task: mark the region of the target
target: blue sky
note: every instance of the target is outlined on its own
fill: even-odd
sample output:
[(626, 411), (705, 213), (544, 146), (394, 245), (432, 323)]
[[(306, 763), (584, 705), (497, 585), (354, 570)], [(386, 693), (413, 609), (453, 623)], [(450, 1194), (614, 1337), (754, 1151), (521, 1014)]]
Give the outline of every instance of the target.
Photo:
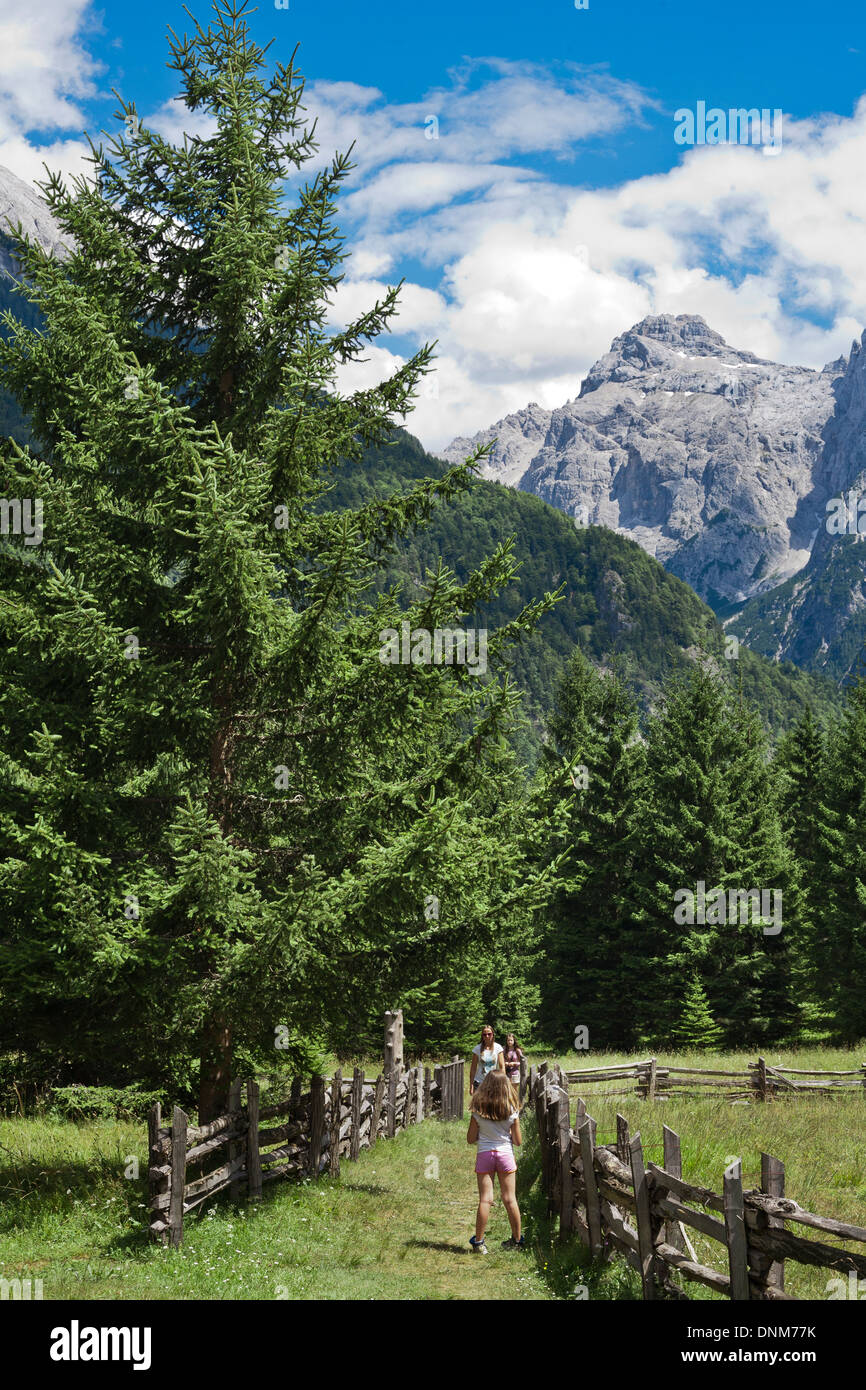
[[(355, 253), (333, 310), (336, 322), (363, 308), (384, 284), (407, 278), (399, 334), (371, 349), (369, 362), (345, 382), (380, 377), (421, 340), (438, 339), (439, 369), (408, 425), (433, 448), (534, 400), (551, 407), (576, 394), (583, 375), (614, 337), (649, 312), (700, 313), (734, 344), (777, 359), (817, 366), (846, 350), (866, 322), (866, 18), (856, 4), (685, 5), (669, 0), (590, 0), (586, 10), (567, 0), (528, 4), (441, 0), (413, 5), (385, 0), (290, 0), (287, 10), (263, 4), (248, 22), (259, 42), (275, 38), (270, 57), (285, 60), (298, 42), (311, 113), (319, 115), (323, 157), (355, 138), (359, 165), (344, 202), (342, 224)], [(180, 4), (33, 0), (29, 9), (0, 0), (0, 161), (24, 179), (39, 177), (41, 159), (70, 171), (81, 165), (82, 131), (110, 127), (114, 86), (162, 133), (176, 137), (195, 126), (175, 101), (179, 79), (167, 69), (166, 28), (189, 29)], [(736, 143), (685, 149), (673, 141), (675, 110), (706, 106), (780, 109), (784, 114), (782, 146), (774, 157)], [(190, 5), (200, 22), (210, 22), (206, 6)]]

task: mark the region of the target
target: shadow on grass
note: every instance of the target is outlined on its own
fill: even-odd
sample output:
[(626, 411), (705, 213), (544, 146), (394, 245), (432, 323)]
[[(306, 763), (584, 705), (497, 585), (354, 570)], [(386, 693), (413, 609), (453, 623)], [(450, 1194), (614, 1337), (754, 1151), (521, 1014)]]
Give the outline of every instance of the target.
[(587, 1299), (591, 1301), (640, 1301), (642, 1296), (639, 1279), (624, 1260), (614, 1257), (609, 1263), (592, 1259), (576, 1235), (563, 1241), (559, 1239), (556, 1218), (549, 1215), (546, 1195), (541, 1186), (541, 1156), (534, 1116), (527, 1109), (522, 1124), (524, 1140), (518, 1171), (516, 1188), (527, 1242), (539, 1273), (556, 1298), (564, 1300)]
[(459, 1245), (452, 1242), (442, 1242), (412, 1239), (405, 1242), (406, 1246), (441, 1252), (463, 1254), (472, 1253), (470, 1244)]

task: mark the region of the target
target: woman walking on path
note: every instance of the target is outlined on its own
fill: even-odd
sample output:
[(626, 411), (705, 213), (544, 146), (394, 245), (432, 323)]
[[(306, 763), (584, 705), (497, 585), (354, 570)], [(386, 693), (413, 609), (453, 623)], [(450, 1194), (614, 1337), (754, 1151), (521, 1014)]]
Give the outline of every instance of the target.
[(521, 1061), (524, 1056), (523, 1049), (517, 1044), (514, 1033), (509, 1033), (506, 1037), (504, 1053), (504, 1065), (506, 1074), (514, 1086), (518, 1086), (520, 1081), (520, 1069)]
[(473, 1049), (469, 1074), (470, 1096), (474, 1092), (488, 1074), (495, 1070), (504, 1071), (504, 1054), (502, 1046), (495, 1042), (493, 1027), (486, 1024), (482, 1029), (481, 1040)]
[(473, 1096), (470, 1105), (471, 1116), (466, 1142), (477, 1144), (475, 1169), (479, 1196), (475, 1234), (469, 1241), (474, 1253), (486, 1253), (485, 1234), (494, 1192), (493, 1176), (498, 1172), (500, 1189), (512, 1233), (510, 1239), (502, 1242), (502, 1248), (526, 1248), (521, 1232), (521, 1216), (516, 1197), (516, 1165), (512, 1143), (522, 1144), (518, 1108), (518, 1098), (513, 1086), (504, 1073), (497, 1069), (489, 1073)]

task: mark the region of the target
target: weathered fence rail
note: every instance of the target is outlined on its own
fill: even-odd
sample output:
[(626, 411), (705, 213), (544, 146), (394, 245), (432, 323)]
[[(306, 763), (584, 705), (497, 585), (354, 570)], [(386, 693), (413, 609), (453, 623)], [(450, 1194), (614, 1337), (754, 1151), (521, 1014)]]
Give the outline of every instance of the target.
[(192, 1126), (181, 1108), (174, 1106), (170, 1125), (163, 1128), (160, 1104), (153, 1105), (148, 1118), (149, 1172), (149, 1223), (151, 1238), (177, 1246), (182, 1243), (184, 1215), (228, 1186), (239, 1199), (244, 1184), (248, 1200), (260, 1200), (263, 1184), (282, 1177), (339, 1173), (341, 1158), (356, 1159), (361, 1149), (372, 1147), (379, 1138), (393, 1138), (398, 1131), (437, 1113), (443, 1120), (463, 1117), (463, 1059), (457, 1058), (432, 1070), (421, 1065), (403, 1071), (393, 1068), (370, 1081), (358, 1067), (345, 1079), (339, 1069), (331, 1080), (314, 1075), (306, 1092), (300, 1079), (293, 1081), (290, 1099), (261, 1107), (258, 1083), (246, 1082), (246, 1105), (242, 1104), (240, 1080), (233, 1084), (228, 1112), (204, 1126)]
[[(866, 1276), (866, 1229), (810, 1213), (784, 1195), (784, 1163), (765, 1153), (761, 1156), (761, 1188), (744, 1191), (739, 1158), (725, 1170), (721, 1194), (683, 1179), (679, 1136), (665, 1125), (662, 1167), (645, 1162), (639, 1133), (631, 1137), (626, 1119), (618, 1114), (616, 1143), (597, 1145), (595, 1121), (587, 1112), (584, 1100), (578, 1097), (573, 1127), (565, 1073), (544, 1064), (530, 1070), (528, 1104), (534, 1107), (541, 1151), (542, 1182), (551, 1212), (558, 1213), (561, 1236), (575, 1232), (593, 1255), (603, 1259), (620, 1252), (640, 1274), (644, 1299), (686, 1296), (673, 1275), (700, 1283), (735, 1300), (780, 1300), (794, 1297), (785, 1291), (785, 1261), (826, 1268), (838, 1275)], [(687, 1227), (717, 1242), (726, 1254), (723, 1269), (699, 1261), (687, 1233)], [(787, 1222), (861, 1245), (855, 1252), (786, 1229)]]
[[(667, 1066), (655, 1058), (605, 1067), (568, 1070), (563, 1074), (571, 1086), (577, 1085), (589, 1095), (622, 1096), (633, 1095), (650, 1100), (675, 1097), (712, 1096), (718, 1098), (768, 1101), (783, 1096), (790, 1097), (802, 1093), (859, 1093), (866, 1098), (866, 1063), (851, 1071), (820, 1071), (810, 1072), (772, 1066), (761, 1056), (743, 1072)], [(624, 1090), (621, 1083), (634, 1082)]]

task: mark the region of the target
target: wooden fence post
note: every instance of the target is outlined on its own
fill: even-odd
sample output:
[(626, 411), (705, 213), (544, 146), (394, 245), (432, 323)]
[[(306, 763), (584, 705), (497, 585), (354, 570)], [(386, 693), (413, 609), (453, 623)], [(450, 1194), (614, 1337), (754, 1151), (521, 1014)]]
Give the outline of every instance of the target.
[(416, 1066), (416, 1081), (415, 1085), (416, 1099), (416, 1124), (422, 1122), (425, 1116), (425, 1070), (420, 1061)]
[(656, 1097), (656, 1087), (657, 1059), (654, 1057), (650, 1059), (647, 1087), (647, 1093), (646, 1100), (655, 1102)]
[(456, 1099), (456, 1109), (455, 1118), (462, 1121), (465, 1115), (464, 1092), (465, 1088), (464, 1069), (464, 1059), (456, 1055), (454, 1059), (456, 1064), (455, 1071)]
[(403, 1019), (402, 1010), (385, 1012), (384, 1065), (385, 1072), (395, 1071), (400, 1072), (403, 1067)]
[(629, 1139), (629, 1125), (627, 1120), (621, 1114), (617, 1113), (616, 1118), (617, 1133), (616, 1148), (617, 1156), (622, 1163), (628, 1164), (630, 1160)]
[(404, 1129), (410, 1127), (412, 1121), (411, 1112), (414, 1101), (415, 1093), (416, 1073), (413, 1067), (406, 1072), (406, 1092), (403, 1125)]
[(547, 1096), (546, 1073), (539, 1072), (535, 1102), (536, 1125), (540, 1149), (542, 1185), (544, 1191), (547, 1196), (550, 1190), (549, 1177), (549, 1163), (547, 1125)]
[(656, 1297), (655, 1256), (652, 1221), (650, 1207), (648, 1178), (645, 1170), (640, 1133), (630, 1140), (630, 1161), (635, 1194), (636, 1216), (643, 1294), (644, 1300), (653, 1301)]
[(254, 1201), (260, 1200), (262, 1193), (262, 1174), (259, 1147), (259, 1085), (251, 1078), (247, 1083), (247, 1109), (248, 1113), (247, 1154), (248, 1199)]
[(158, 1197), (170, 1192), (171, 1163), (165, 1161), (165, 1157), (160, 1150), (161, 1104), (157, 1101), (148, 1111), (148, 1197), (150, 1237), (165, 1244), (169, 1229), (169, 1214), (167, 1210), (159, 1209), (156, 1205)]
[(741, 1160), (737, 1159), (725, 1171), (723, 1192), (725, 1225), (730, 1277), (730, 1296), (732, 1300), (748, 1300), (750, 1296), (747, 1247), (744, 1209)]
[(310, 1144), (308, 1162), (308, 1172), (314, 1180), (318, 1177), (324, 1129), (324, 1095), (325, 1081), (322, 1075), (314, 1075), (311, 1079), (310, 1134)]
[(587, 1220), (589, 1231), (589, 1249), (592, 1257), (601, 1257), (604, 1250), (601, 1215), (601, 1209), (594, 1165), (594, 1155), (596, 1143), (596, 1123), (588, 1114), (582, 1121), (578, 1134)]
[(386, 1133), (386, 1137), (394, 1139), (396, 1132), (396, 1108), (397, 1074), (396, 1068), (392, 1067), (388, 1075), (388, 1095)]
[[(750, 1249), (749, 1254), (749, 1261), (755, 1280), (766, 1288), (784, 1291), (784, 1260), (777, 1261), (764, 1254)], [(784, 1197), (785, 1183), (785, 1168), (783, 1162), (762, 1151), (761, 1158), (761, 1192), (775, 1198)], [(759, 1230), (778, 1228), (784, 1229), (784, 1222), (761, 1211), (755, 1214), (755, 1227)]]
[(440, 1120), (445, 1119), (444, 1078), (443, 1067), (437, 1063), (434, 1067), (434, 1079), (438, 1086), (439, 1102), (439, 1107), (438, 1112)]
[(183, 1235), (183, 1214), (186, 1165), (188, 1118), (183, 1110), (175, 1106), (172, 1114), (171, 1137), (171, 1165), (169, 1210), (170, 1243), (173, 1248), (181, 1246)]
[[(242, 1091), (242, 1080), (238, 1078), (231, 1083), (229, 1094), (229, 1111), (233, 1117), (233, 1122), (239, 1121), (242, 1109), (241, 1095)], [(230, 1195), (231, 1201), (235, 1204), (239, 1203), (242, 1174), (240, 1168), (233, 1176), (231, 1184)], [(241, 1140), (235, 1139), (228, 1145), (228, 1159), (231, 1164), (240, 1156), (242, 1145)]]
[(562, 1089), (557, 1104), (557, 1114), (559, 1133), (560, 1167), (560, 1190), (559, 1235), (562, 1240), (572, 1233), (573, 1225), (574, 1190), (571, 1163), (570, 1105), (567, 1089)]
[(525, 1055), (521, 1052), (520, 1061), (519, 1084), (518, 1094), (520, 1107), (522, 1107), (526, 1095), (527, 1075), (527, 1067)]
[(351, 1098), (351, 1121), (349, 1158), (353, 1161), (359, 1158), (361, 1139), (361, 1114), (364, 1078), (363, 1069), (356, 1066), (353, 1071), (353, 1076)]
[[(663, 1128), (663, 1169), (674, 1178), (682, 1179), (682, 1165), (680, 1137), (671, 1129), (666, 1124)], [(682, 1229), (678, 1220), (672, 1218), (665, 1221), (665, 1241), (679, 1251), (685, 1251), (685, 1241)]]
[(560, 1167), (560, 1141), (557, 1109), (559, 1098), (559, 1090), (552, 1088), (549, 1097), (549, 1102), (546, 1113), (547, 1136), (549, 1160), (549, 1183), (547, 1191), (547, 1208), (550, 1215), (558, 1210), (561, 1174)]
[(764, 1056), (758, 1057), (758, 1085), (759, 1099), (765, 1102), (768, 1097), (768, 1086), (766, 1064)]
[(337, 1068), (333, 1076), (331, 1086), (331, 1112), (329, 1158), (329, 1173), (332, 1177), (340, 1175), (340, 1142), (342, 1099), (342, 1068)]
[(385, 1084), (385, 1076), (379, 1072), (376, 1082), (371, 1119), (370, 1138), (369, 1147), (373, 1148), (378, 1140), (384, 1096)]
[(430, 1067), (425, 1065), (424, 1070), (424, 1107), (425, 1117), (432, 1117), (433, 1112), (432, 1097), (432, 1072)]

